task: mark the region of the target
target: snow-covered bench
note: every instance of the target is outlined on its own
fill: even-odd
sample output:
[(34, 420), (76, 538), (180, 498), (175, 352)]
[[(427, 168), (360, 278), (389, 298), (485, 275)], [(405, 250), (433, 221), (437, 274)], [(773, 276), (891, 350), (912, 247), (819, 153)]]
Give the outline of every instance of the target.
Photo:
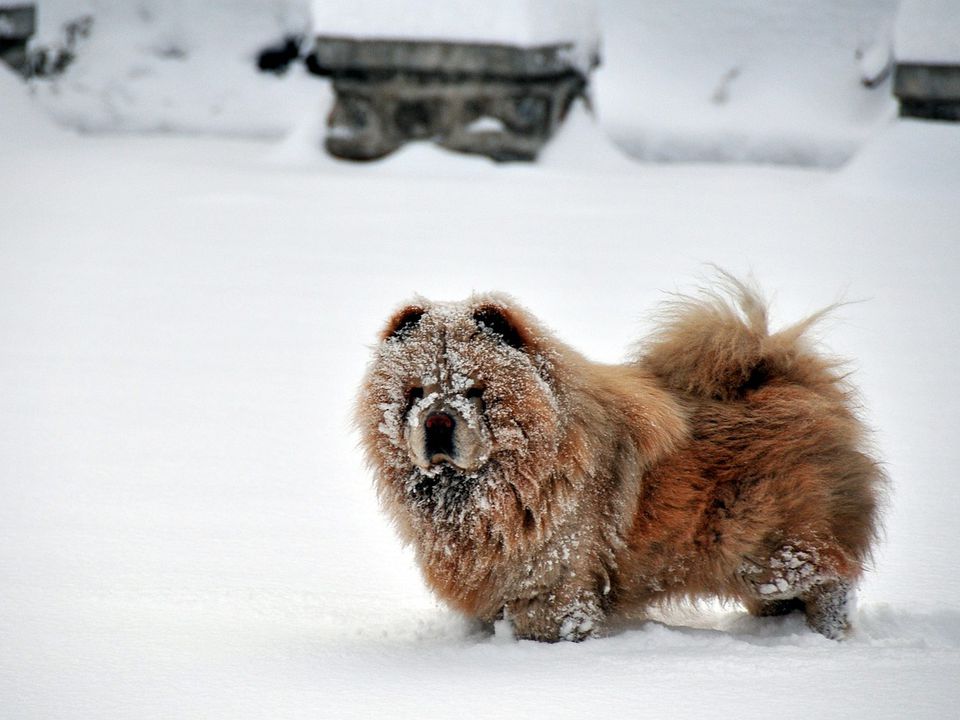
[(593, 0), (443, 0), (317, 0), (313, 5), (314, 46), (307, 63), (312, 72), (332, 77), (336, 100), (328, 122), (327, 151), (339, 157), (365, 160), (383, 157), (409, 141), (428, 139), (453, 150), (487, 155), (498, 160), (533, 159), (561, 123), (572, 101), (585, 90), (590, 72), (598, 63), (598, 34)]
[(894, 40), (895, 69), (894, 92), (900, 103), (900, 115), (905, 116), (960, 121), (960, 0), (902, 0), (895, 27)]
[(36, 9), (35, 5), (22, 2), (9, 2), (0, 0), (0, 60), (19, 72), (24, 73), (27, 67), (27, 58), (26, 47), (28, 41), (35, 31), (36, 21)]

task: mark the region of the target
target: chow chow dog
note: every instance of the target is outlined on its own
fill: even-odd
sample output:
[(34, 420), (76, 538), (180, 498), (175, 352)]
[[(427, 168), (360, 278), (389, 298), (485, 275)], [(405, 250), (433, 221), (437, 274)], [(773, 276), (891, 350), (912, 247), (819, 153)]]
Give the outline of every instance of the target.
[(592, 362), (554, 336), (511, 299), (499, 294), (476, 295), (462, 302), (440, 303), (419, 299), (404, 306), (386, 323), (358, 397), (357, 419), (381, 500), (404, 541), (412, 545), (427, 583), (447, 604), (484, 623), (507, 618), (517, 637), (547, 641), (580, 640), (603, 633), (616, 618), (631, 615), (652, 604), (676, 599), (714, 597), (741, 602), (755, 616), (802, 610), (810, 628), (832, 639), (849, 632), (849, 600), (876, 538), (883, 473), (868, 453), (853, 394), (836, 362), (815, 353), (803, 335), (823, 312), (776, 333), (768, 333), (766, 307), (751, 286), (724, 276), (719, 289), (671, 302), (657, 331), (640, 343), (627, 363), (611, 365)]

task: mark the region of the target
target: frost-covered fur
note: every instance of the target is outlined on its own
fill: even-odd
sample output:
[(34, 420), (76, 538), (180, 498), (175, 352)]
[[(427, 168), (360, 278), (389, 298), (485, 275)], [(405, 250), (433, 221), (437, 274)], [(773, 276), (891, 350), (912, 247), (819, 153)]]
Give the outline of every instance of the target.
[(847, 596), (861, 575), (875, 532), (882, 473), (863, 449), (863, 431), (836, 366), (807, 349), (801, 337), (816, 317), (772, 335), (767, 332), (765, 307), (753, 291), (728, 277), (724, 284), (735, 305), (718, 293), (673, 304), (660, 331), (642, 345), (631, 362), (613, 366), (593, 363), (558, 340), (503, 295), (476, 296), (459, 303), (413, 302), (395, 314), (384, 331), (358, 398), (357, 417), (382, 502), (405, 541), (412, 544), (429, 585), (440, 597), (469, 616), (485, 621), (507, 616), (518, 636), (551, 641), (596, 636), (612, 617), (675, 598), (715, 596), (742, 601), (753, 614), (768, 615), (804, 608), (811, 628), (829, 637), (841, 638), (847, 630)]

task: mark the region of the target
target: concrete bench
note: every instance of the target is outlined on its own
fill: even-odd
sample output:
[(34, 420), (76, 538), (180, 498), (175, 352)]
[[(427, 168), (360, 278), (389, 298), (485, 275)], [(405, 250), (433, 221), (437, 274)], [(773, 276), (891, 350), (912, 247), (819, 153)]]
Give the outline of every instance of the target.
[[(382, 16), (382, 4), (362, 22), (355, 19), (357, 7), (363, 13), (363, 0), (349, 0), (342, 16), (336, 14), (336, 3), (326, 2), (315, 5), (315, 41), (306, 63), (311, 72), (331, 78), (336, 98), (324, 143), (327, 151), (338, 157), (356, 160), (380, 159), (410, 141), (428, 140), (451, 150), (485, 155), (499, 161), (532, 160), (560, 125), (574, 99), (586, 92), (590, 71), (600, 62), (596, 46), (561, 27), (554, 34), (568, 38), (544, 42), (544, 35), (516, 33), (516, 37), (535, 42), (516, 42), (508, 26), (523, 3), (519, 0), (494, 0), (459, 8), (479, 10), (481, 19), (451, 14), (444, 26), (444, 5), (413, 0), (391, 4), (398, 13), (411, 13), (393, 18)], [(537, 24), (536, 12), (552, 13), (551, 19), (563, 18), (564, 0), (551, 4), (539, 3), (520, 16)], [(566, 0), (575, 10), (583, 11), (583, 0)]]

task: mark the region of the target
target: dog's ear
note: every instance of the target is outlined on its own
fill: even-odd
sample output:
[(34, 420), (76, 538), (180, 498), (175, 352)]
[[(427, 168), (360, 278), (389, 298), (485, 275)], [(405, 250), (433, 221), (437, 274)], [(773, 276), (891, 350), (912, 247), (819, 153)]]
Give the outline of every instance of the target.
[(522, 351), (528, 347), (530, 339), (525, 332), (522, 325), (509, 309), (498, 305), (490, 304), (483, 304), (473, 312), (473, 319), (482, 331), (486, 331), (498, 336), (506, 345)]
[(411, 305), (403, 308), (392, 316), (382, 334), (381, 339), (386, 340), (392, 338), (403, 338), (417, 326), (426, 311), (422, 307)]

